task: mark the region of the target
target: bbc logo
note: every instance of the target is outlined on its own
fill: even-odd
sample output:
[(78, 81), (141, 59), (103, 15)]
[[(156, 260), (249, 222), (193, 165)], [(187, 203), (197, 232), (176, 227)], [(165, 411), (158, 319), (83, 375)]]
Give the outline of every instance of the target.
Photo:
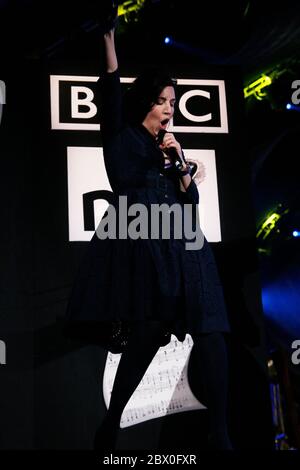
[[(225, 84), (224, 80), (198, 79), (177, 79), (177, 95), (178, 107), (170, 124), (169, 131), (183, 133), (228, 133), (228, 120)], [(98, 108), (95, 94), (99, 77), (85, 76), (50, 75), (51, 122), (51, 130), (77, 130), (96, 131), (100, 130), (100, 125), (97, 121)], [(135, 78), (121, 77), (121, 87), (129, 87)]]

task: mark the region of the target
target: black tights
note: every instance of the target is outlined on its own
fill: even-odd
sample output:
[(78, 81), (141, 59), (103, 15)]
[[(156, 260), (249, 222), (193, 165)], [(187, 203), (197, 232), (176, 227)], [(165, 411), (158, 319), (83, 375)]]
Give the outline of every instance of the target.
[[(121, 417), (123, 411), (132, 394), (139, 384), (157, 351), (160, 346), (161, 331), (158, 323), (136, 326), (133, 330), (126, 349), (122, 354), (116, 375), (112, 392), (109, 409), (103, 422), (96, 434), (94, 447), (108, 450), (114, 448)], [(194, 351), (199, 359), (200, 374), (203, 378), (209, 413), (210, 433), (210, 443), (212, 448), (231, 448), (230, 442), (227, 434), (226, 415), (227, 389), (227, 353), (224, 339), (221, 333), (200, 334), (193, 338), (194, 344)]]
[(223, 334), (219, 332), (214, 333), (202, 334), (193, 337), (194, 346), (193, 348), (196, 356), (199, 374), (199, 379), (202, 384), (208, 410), (210, 433), (209, 439), (209, 444), (212, 449), (226, 450), (233, 449), (228, 435), (227, 426), (227, 404), (228, 382), (228, 371), (227, 348)]

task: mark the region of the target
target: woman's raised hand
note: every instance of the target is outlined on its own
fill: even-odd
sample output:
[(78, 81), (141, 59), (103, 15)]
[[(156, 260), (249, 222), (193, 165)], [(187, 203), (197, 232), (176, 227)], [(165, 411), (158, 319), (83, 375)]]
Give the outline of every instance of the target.
[(99, 17), (98, 21), (101, 32), (101, 34), (106, 34), (116, 28), (118, 19), (118, 0), (101, 0), (101, 8), (99, 8)]

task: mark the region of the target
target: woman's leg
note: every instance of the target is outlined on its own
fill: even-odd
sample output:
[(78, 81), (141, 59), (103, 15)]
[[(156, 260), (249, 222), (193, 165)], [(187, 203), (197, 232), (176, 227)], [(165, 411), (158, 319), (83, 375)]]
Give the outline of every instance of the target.
[(200, 378), (205, 394), (208, 411), (210, 431), (209, 442), (210, 447), (217, 450), (230, 450), (232, 447), (228, 434), (227, 423), (227, 409), (228, 373), (227, 348), (223, 334), (219, 332), (205, 334), (201, 334), (193, 336), (194, 347), (194, 351), (199, 369)]
[(122, 413), (131, 396), (139, 384), (157, 351), (160, 346), (161, 330), (161, 325), (157, 322), (151, 322), (137, 325), (133, 327), (131, 333), (128, 344), (125, 350), (122, 354), (117, 371), (113, 387), (109, 408), (102, 424), (96, 433), (94, 444), (94, 449), (110, 450), (114, 449)]

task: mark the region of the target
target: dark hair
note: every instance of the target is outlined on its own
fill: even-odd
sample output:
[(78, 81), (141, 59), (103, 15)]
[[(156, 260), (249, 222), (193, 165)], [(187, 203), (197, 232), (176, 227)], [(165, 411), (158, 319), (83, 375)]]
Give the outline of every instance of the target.
[(172, 86), (176, 92), (176, 80), (170, 77), (170, 75), (164, 69), (151, 67), (144, 70), (135, 80), (129, 89), (124, 93), (124, 117), (127, 123), (136, 125), (142, 123), (144, 119), (155, 103), (156, 103), (159, 96), (163, 89), (168, 86)]

